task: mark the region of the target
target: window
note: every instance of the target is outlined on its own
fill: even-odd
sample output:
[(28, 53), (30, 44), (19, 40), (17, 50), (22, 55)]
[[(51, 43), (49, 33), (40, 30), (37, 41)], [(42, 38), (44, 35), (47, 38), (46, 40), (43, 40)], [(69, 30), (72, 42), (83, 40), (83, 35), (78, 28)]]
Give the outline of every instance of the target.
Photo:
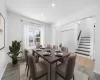
[(44, 35), (45, 37), (44, 32), (45, 34), (44, 29), (45, 31), (44, 27), (40, 26), (42, 27), (31, 25), (24, 25), (24, 34), (23, 41), (24, 45), (23, 43), (24, 48), (31, 49), (35, 48), (39, 45), (45, 46), (44, 45), (44, 40), (45, 39)]
[(36, 28), (29, 28), (29, 47), (35, 46), (35, 47), (41, 44), (41, 30)]
[(41, 40), (40, 34), (40, 30), (36, 30), (34, 31), (35, 37), (35, 44), (36, 46), (41, 44), (40, 40)]

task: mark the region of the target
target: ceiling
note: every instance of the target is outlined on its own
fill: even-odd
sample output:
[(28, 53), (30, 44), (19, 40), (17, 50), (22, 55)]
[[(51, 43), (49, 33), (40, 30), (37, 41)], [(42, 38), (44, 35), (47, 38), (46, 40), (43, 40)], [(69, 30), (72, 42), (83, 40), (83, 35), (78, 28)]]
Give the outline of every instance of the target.
[[(14, 12), (27, 17), (38, 20), (45, 22), (51, 23), (55, 23), (57, 21), (66, 17), (71, 14), (76, 12), (84, 8), (89, 5), (92, 5), (96, 3), (96, 0), (5, 0), (7, 9), (12, 12)], [(53, 7), (52, 4), (56, 5)]]

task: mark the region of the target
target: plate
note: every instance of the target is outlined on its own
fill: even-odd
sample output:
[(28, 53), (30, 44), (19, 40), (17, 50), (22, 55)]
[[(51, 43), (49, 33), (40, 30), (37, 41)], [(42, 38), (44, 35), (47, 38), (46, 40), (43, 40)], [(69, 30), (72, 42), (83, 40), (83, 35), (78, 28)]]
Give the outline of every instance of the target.
[(55, 56), (62, 57), (63, 55), (63, 53), (55, 53)]
[(43, 47), (39, 48), (42, 49), (46, 49)]
[(36, 51), (41, 51), (41, 49), (36, 49)]
[(52, 53), (48, 52), (44, 52), (43, 54), (44, 56), (48, 56)]
[(61, 51), (59, 50), (55, 50), (56, 53), (61, 53)]

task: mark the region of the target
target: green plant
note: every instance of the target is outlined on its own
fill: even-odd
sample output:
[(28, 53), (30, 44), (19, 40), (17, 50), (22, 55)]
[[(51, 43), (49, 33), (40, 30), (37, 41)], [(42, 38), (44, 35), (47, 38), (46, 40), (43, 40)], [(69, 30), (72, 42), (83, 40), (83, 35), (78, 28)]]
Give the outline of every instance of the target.
[(20, 53), (21, 53), (20, 49), (21, 45), (21, 40), (20, 42), (15, 40), (16, 41), (12, 41), (12, 46), (9, 46), (9, 48), (10, 52), (6, 53), (12, 58), (12, 63), (15, 64), (18, 62), (17, 57), (19, 54)]

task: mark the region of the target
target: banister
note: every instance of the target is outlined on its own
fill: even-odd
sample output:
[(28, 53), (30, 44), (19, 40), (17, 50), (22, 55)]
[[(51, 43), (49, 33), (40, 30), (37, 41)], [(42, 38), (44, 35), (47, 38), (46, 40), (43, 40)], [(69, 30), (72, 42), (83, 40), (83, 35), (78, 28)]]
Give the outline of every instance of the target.
[(79, 33), (77, 40), (78, 41), (79, 41), (82, 31), (82, 29)]

